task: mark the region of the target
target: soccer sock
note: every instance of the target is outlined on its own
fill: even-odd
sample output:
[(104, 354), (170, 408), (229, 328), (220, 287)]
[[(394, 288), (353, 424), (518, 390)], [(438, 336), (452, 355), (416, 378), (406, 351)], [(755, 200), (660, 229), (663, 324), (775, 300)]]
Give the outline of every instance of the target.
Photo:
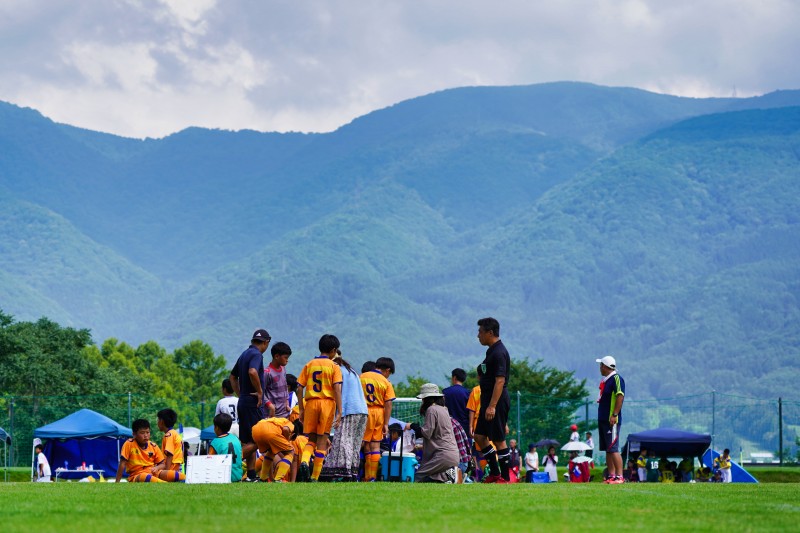
[(493, 446), (490, 445), (481, 450), (481, 451), (490, 468), (490, 475), (497, 476), (501, 474), (501, 472), (498, 464), (497, 453)]
[(506, 481), (510, 480), (509, 472), (510, 454), (510, 450), (507, 448), (497, 452), (497, 457), (499, 464), (501, 475)]
[(379, 451), (375, 451), (373, 452), (368, 452), (366, 460), (365, 469), (365, 480), (367, 481), (376, 480), (379, 467), (380, 456), (381, 452)]
[(324, 451), (316, 450), (315, 455), (311, 477), (314, 480), (318, 480), (322, 469), (325, 458), (327, 454), (327, 450)]
[(256, 470), (254, 469), (248, 469), (247, 472), (247, 478), (250, 479), (255, 479), (257, 476)]
[(260, 475), (260, 479), (263, 481), (268, 481), (272, 467), (273, 461), (272, 457), (264, 456), (262, 462), (261, 470)]
[(316, 445), (310, 441), (305, 445), (301, 458), (301, 463), (310, 463), (311, 456), (314, 452)]
[(277, 464), (275, 475), (275, 481), (282, 481), (289, 471), (293, 460), (293, 454), (289, 453), (284, 456)]

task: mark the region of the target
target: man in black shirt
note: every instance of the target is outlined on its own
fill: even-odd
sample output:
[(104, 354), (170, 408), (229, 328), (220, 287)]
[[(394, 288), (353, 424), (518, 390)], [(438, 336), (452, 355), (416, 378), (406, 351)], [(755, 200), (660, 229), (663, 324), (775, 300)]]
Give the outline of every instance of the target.
[(505, 440), (506, 434), (506, 425), (510, 408), (510, 400), (507, 389), (510, 367), (510, 357), (499, 336), (500, 329), (499, 322), (493, 318), (483, 318), (478, 321), (478, 339), (481, 344), (488, 347), (485, 358), (477, 370), (481, 395), (481, 405), (474, 436), (476, 444), (489, 465), (490, 474), (483, 482), (488, 483), (507, 483), (509, 479), (509, 470), (510, 454)]
[(254, 455), (256, 448), (252, 435), (252, 429), (255, 424), (265, 417), (262, 409), (264, 389), (264, 375), (263, 354), (269, 345), (271, 338), (266, 330), (259, 329), (254, 332), (249, 348), (240, 355), (231, 372), (230, 379), (235, 393), (239, 398), (237, 407), (239, 416), (239, 437), (242, 444), (242, 455), (247, 465), (247, 480), (253, 481), (257, 479), (255, 468), (255, 459)]

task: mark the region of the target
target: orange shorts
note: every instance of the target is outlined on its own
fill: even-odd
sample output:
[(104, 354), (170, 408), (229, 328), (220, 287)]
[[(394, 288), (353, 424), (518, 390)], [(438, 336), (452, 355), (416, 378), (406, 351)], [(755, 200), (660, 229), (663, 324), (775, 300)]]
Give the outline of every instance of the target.
[(273, 423), (262, 420), (257, 423), (252, 429), (252, 433), (253, 439), (258, 448), (259, 452), (263, 454), (269, 450), (272, 454), (293, 450), (293, 446), (283, 434), (281, 428)]
[(363, 441), (368, 442), (379, 442), (383, 439), (384, 415), (384, 407), (370, 407), (368, 410), (368, 416), (366, 428)]
[(334, 418), (336, 407), (335, 401), (329, 399), (321, 398), (319, 399), (311, 399), (305, 402), (304, 407), (303, 431), (305, 435), (314, 434), (321, 435), (330, 433)]

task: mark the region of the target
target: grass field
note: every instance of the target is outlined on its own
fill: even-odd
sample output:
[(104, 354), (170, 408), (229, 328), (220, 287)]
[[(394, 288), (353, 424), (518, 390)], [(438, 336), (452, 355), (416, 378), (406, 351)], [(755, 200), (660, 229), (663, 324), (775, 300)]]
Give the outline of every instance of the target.
[(800, 520), (800, 484), (637, 484), (609, 486), (595, 483), (580, 485), (564, 483), (545, 485), (469, 485), (455, 486), (383, 483), (357, 484), (306, 484), (164, 485), (60, 483), (56, 484), (0, 483), (0, 525), (3, 531), (140, 531), (185, 529), (193, 532), (230, 531), (247, 526), (269, 531), (273, 526), (285, 531), (310, 530), (351, 531), (527, 531), (542, 530), (583, 531), (600, 528), (604, 519), (613, 518), (614, 529), (660, 531), (796, 531)]

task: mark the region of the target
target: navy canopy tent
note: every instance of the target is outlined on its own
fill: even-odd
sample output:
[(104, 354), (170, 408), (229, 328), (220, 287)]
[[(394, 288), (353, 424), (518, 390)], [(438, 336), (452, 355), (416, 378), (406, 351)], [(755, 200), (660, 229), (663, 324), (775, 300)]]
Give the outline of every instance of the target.
[[(38, 439), (48, 439), (44, 447), (44, 452), (53, 470), (66, 465), (73, 470), (83, 463), (93, 465), (95, 469), (102, 469), (106, 476), (114, 477), (119, 464), (120, 449), (123, 441), (133, 435), (130, 429), (101, 414), (88, 409), (82, 409), (64, 418), (34, 430), (34, 437)], [(86, 474), (76, 473), (69, 473), (58, 477), (71, 478), (83, 478)]]
[(701, 457), (711, 444), (711, 436), (707, 434), (699, 434), (668, 428), (661, 428), (628, 435), (625, 452), (637, 452), (644, 447), (648, 451), (654, 451), (657, 456), (678, 457)]

